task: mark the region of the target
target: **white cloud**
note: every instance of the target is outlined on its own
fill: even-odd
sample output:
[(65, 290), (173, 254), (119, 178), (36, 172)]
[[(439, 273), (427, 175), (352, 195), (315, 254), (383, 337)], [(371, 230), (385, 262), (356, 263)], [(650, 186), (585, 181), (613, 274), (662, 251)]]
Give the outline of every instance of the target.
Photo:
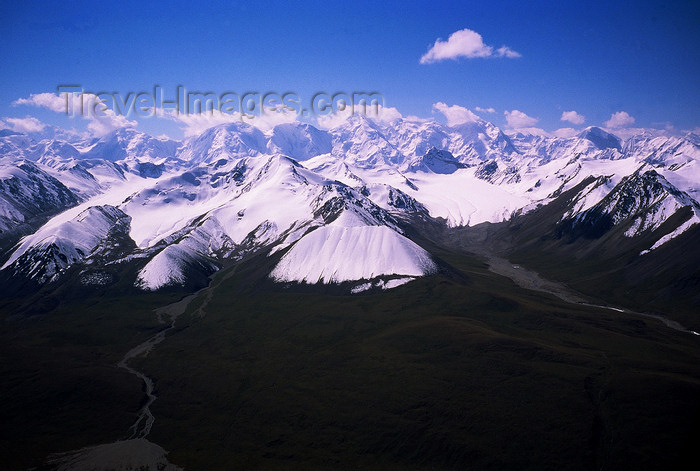
[(269, 111), (258, 114), (258, 112), (248, 115), (243, 115), (239, 112), (227, 113), (214, 109), (201, 113), (177, 113), (174, 111), (164, 111), (162, 116), (167, 119), (178, 123), (183, 131), (185, 137), (188, 137), (200, 134), (205, 130), (217, 125), (235, 122), (241, 122), (258, 128), (264, 131), (269, 130), (280, 124), (293, 122), (297, 121), (297, 114), (292, 110), (286, 110), (282, 108), (278, 111)]
[(12, 103), (14, 106), (21, 105), (27, 105), (45, 108), (58, 113), (63, 112), (67, 112), (67, 104), (65, 95), (61, 96), (53, 93), (41, 93), (37, 94), (32, 94), (27, 98), (20, 98)]
[(520, 128), (527, 128), (532, 127), (540, 120), (537, 118), (531, 117), (524, 113), (518, 110), (514, 110), (510, 111), (504, 111), (508, 127), (515, 129)]
[(550, 133), (556, 137), (564, 138), (568, 138), (573, 137), (577, 135), (578, 131), (573, 128), (569, 127), (565, 127), (567, 128), (561, 128), (554, 131)]
[(650, 124), (656, 128), (664, 127), (663, 128), (664, 130), (672, 134), (676, 134), (679, 132), (678, 131), (673, 124), (669, 121), (665, 121), (663, 122), (658, 122), (652, 123)]
[(566, 111), (562, 113), (560, 120), (563, 121), (567, 121), (571, 123), (577, 125), (582, 125), (585, 121), (585, 117), (577, 112), (572, 110), (573, 111)]
[(380, 105), (378, 109), (378, 119), (383, 122), (388, 123), (402, 118), (402, 114), (394, 107), (384, 107)]
[(448, 126), (453, 126), (469, 122), (475, 122), (481, 119), (470, 110), (464, 107), (457, 105), (448, 105), (442, 102), (433, 104), (433, 110), (439, 112), (445, 116)]
[(260, 114), (261, 115), (244, 116), (243, 121), (264, 131), (271, 129), (280, 124), (294, 122), (298, 120), (297, 113), (293, 110), (286, 110), (283, 108), (277, 111), (270, 111)]
[[(346, 121), (352, 114), (352, 110), (348, 106), (344, 111), (340, 111), (326, 115), (322, 115), (316, 116), (316, 122), (320, 128), (327, 129), (331, 129), (340, 125)], [(375, 115), (371, 107), (368, 107), (366, 116), (372, 120), (384, 123), (389, 123), (397, 119), (403, 118), (402, 114), (395, 108), (378, 105), (377, 114)]]
[(504, 45), (496, 50), (491, 46), (484, 44), (482, 37), (479, 33), (469, 29), (465, 29), (454, 32), (450, 35), (447, 41), (438, 38), (428, 52), (421, 57), (420, 64), (427, 64), (449, 59), (456, 59), (461, 57), (470, 58), (505, 57), (508, 58), (516, 58), (522, 55)]
[(629, 127), (631, 125), (635, 123), (635, 118), (631, 116), (625, 111), (620, 111), (612, 114), (610, 119), (604, 123), (604, 126), (611, 129), (616, 129)]
[(415, 115), (414, 115), (403, 116), (403, 120), (408, 122), (421, 123), (425, 123), (434, 121), (434, 119), (432, 118), (422, 118)]
[(541, 128), (535, 127), (521, 127), (523, 128), (511, 129), (505, 131), (507, 135), (512, 136), (519, 134), (539, 136), (546, 137), (551, 137), (552, 134), (548, 132)]
[(497, 111), (492, 107), (486, 108), (482, 108), (477, 106), (475, 109), (478, 112), (490, 113), (494, 113)]
[(89, 121), (87, 128), (94, 136), (102, 136), (116, 129), (126, 127), (136, 127), (138, 122), (127, 120), (123, 115), (119, 115), (110, 109), (104, 109), (98, 114), (85, 116)]
[(166, 110), (163, 115), (164, 118), (178, 123), (183, 131), (185, 137), (197, 135), (207, 129), (217, 125), (222, 124), (241, 121), (241, 117), (239, 113), (223, 113), (217, 110), (212, 110), (211, 112), (187, 114), (183, 113), (178, 113)]
[(46, 125), (36, 118), (34, 117), (28, 116), (24, 118), (4, 118), (5, 122), (10, 125), (11, 129), (17, 132), (27, 133), (38, 132), (42, 131)]
[(325, 115), (319, 115), (315, 117), (317, 123), (319, 128), (326, 129), (331, 129), (336, 127), (344, 123), (351, 115), (349, 108), (343, 111), (339, 111), (336, 113), (332, 113)]
[[(257, 110), (248, 115), (237, 112), (230, 113), (222, 112), (216, 109), (209, 110), (203, 113), (191, 114), (177, 114), (172, 111), (164, 112), (163, 116), (168, 119), (179, 123), (186, 137), (199, 134), (206, 129), (221, 124), (239, 121), (256, 127), (264, 131), (269, 130), (280, 124), (300, 121), (296, 110), (280, 107), (276, 110)], [(335, 113), (315, 117), (316, 125), (321, 128), (328, 129), (335, 127), (343, 123), (353, 112), (351, 106)], [(367, 117), (379, 122), (390, 122), (402, 117), (401, 113), (395, 108), (389, 107), (383, 107), (379, 105), (376, 116), (373, 107), (367, 107)], [(357, 107), (354, 112), (359, 113)]]
[(495, 55), (496, 57), (517, 58), (521, 57), (521, 54), (505, 46), (502, 46), (496, 50)]
[(123, 115), (115, 113), (112, 109), (103, 104), (97, 96), (89, 93), (80, 94), (66, 93), (59, 94), (47, 93), (31, 94), (29, 98), (20, 98), (13, 102), (13, 106), (25, 105), (45, 108), (57, 113), (65, 113), (71, 116), (80, 116), (89, 121), (87, 127), (92, 135), (101, 136), (115, 129), (123, 127), (135, 127), (137, 122), (128, 120)]

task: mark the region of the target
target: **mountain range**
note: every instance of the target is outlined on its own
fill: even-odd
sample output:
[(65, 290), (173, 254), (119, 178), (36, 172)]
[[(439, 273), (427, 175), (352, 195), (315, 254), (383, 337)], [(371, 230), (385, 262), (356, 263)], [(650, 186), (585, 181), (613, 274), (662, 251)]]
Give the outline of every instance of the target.
[[(347, 289), (355, 293), (364, 286), (394, 286), (437, 271), (440, 262), (409, 235), (429, 222), (451, 229), (510, 223), (508, 253), (516, 254), (528, 246), (548, 247), (551, 254), (575, 245), (579, 249), (564, 258), (574, 261), (589, 250), (596, 254), (625, 253), (623, 264), (637, 264), (685, 240), (697, 240), (700, 217), (700, 137), (691, 133), (684, 136), (654, 136), (645, 132), (624, 140), (598, 127), (585, 128), (576, 137), (562, 138), (507, 132), (482, 119), (454, 126), (401, 118), (388, 123), (354, 115), (338, 126), (326, 131), (301, 122), (281, 124), (266, 132), (242, 122), (219, 125), (182, 141), (153, 137), (134, 129), (120, 128), (99, 139), (44, 139), (4, 130), (0, 135), (0, 280), (13, 290), (59, 285), (68, 273), (78, 273), (79, 283), (103, 285), (123, 276), (131, 276), (134, 289), (145, 290), (203, 286), (207, 277), (228, 263), (262, 251), (281, 257), (269, 277), (281, 283), (329, 284), (348, 283)], [(672, 272), (678, 261), (661, 253), (658, 264), (666, 272)], [(699, 280), (696, 272), (683, 274), (696, 286)], [(515, 222), (528, 239), (513, 235)]]

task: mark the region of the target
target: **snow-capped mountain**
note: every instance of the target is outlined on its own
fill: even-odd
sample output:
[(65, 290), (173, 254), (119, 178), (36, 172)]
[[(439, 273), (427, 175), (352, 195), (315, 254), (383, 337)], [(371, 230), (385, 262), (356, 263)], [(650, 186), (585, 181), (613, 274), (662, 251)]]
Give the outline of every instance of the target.
[[(23, 223), (52, 215), (101, 194), (113, 186), (128, 183), (127, 174), (135, 174), (145, 178), (158, 176), (166, 169), (176, 164), (175, 153), (180, 144), (176, 141), (155, 138), (133, 129), (118, 129), (96, 141), (73, 138), (70, 142), (58, 139), (33, 140), (29, 135), (3, 130), (0, 136), (0, 230), (7, 231)], [(66, 133), (52, 131), (51, 135), (61, 136)]]
[(616, 136), (597, 127), (589, 127), (579, 133), (578, 137), (587, 140), (600, 150), (610, 149), (621, 150), (621, 140)]
[(396, 119), (390, 123), (354, 116), (327, 132), (303, 123), (283, 123), (266, 132), (242, 122), (218, 125), (182, 142), (152, 137), (132, 129), (119, 129), (96, 141), (40, 140), (7, 131), (0, 138), (0, 225), (6, 230), (34, 216), (57, 214), (12, 247), (5, 247), (3, 272), (43, 282), (56, 281), (72, 267), (136, 265), (134, 286), (149, 290), (187, 283), (192, 276), (205, 277), (231, 261), (262, 250), (279, 259), (269, 276), (281, 282), (335, 283), (365, 280), (371, 286), (396, 286), (396, 277), (407, 280), (434, 272), (437, 265), (429, 253), (408, 238), (402, 228), (416, 217), (436, 219), (451, 227), (485, 222), (498, 223), (547, 205), (576, 189), (559, 222), (561, 231), (578, 231), (593, 237), (614, 227), (622, 228), (627, 239), (653, 234), (650, 251), (677, 237), (699, 222), (700, 139), (692, 133), (684, 137), (637, 136), (624, 140), (593, 126), (568, 139), (516, 133), (510, 136), (482, 119), (450, 127), (431, 121)]
[(443, 174), (450, 174), (460, 169), (468, 166), (458, 161), (449, 151), (443, 150), (439, 150), (432, 146), (425, 155), (415, 157), (410, 163), (406, 170), (410, 172), (419, 172)]
[(303, 161), (318, 155), (332, 152), (332, 135), (326, 131), (320, 130), (308, 124), (294, 123), (285, 123), (279, 125), (274, 128), (269, 140), (268, 148), (270, 152), (286, 155), (298, 161)]
[(38, 163), (50, 166), (56, 165), (69, 160), (80, 158), (81, 154), (79, 150), (71, 144), (67, 142), (59, 140), (43, 140), (34, 145), (29, 146), (27, 153), (28, 158)]
[[(652, 232), (656, 230), (672, 216), (685, 210), (687, 214), (681, 224), (670, 234), (658, 240), (651, 249), (656, 248), (700, 221), (700, 205), (686, 193), (673, 186), (661, 175), (654, 170), (643, 171), (643, 166), (638, 171), (622, 179), (612, 190), (606, 191), (609, 181), (608, 177), (600, 177), (577, 196), (573, 208), (565, 214), (562, 224), (562, 231), (575, 231), (585, 236), (594, 237), (607, 231), (616, 226), (622, 226), (626, 228), (624, 235), (628, 237), (635, 237), (647, 231)], [(599, 198), (600, 193), (605, 195)], [(603, 188), (602, 192), (597, 190)]]
[(15, 132), (5, 129), (0, 130), (0, 156), (4, 158), (13, 158), (20, 159), (26, 157), (26, 151), (32, 146), (33, 142), (27, 135)]
[(9, 231), (26, 222), (38, 217), (46, 216), (57, 213), (78, 203), (79, 199), (67, 186), (36, 164), (30, 161), (10, 157), (0, 157), (0, 232)]
[(70, 220), (51, 226), (51, 230), (40, 231), (26, 238), (2, 268), (36, 280), (41, 283), (52, 280), (68, 267), (94, 256), (99, 249), (106, 250), (109, 244), (118, 237), (128, 233), (130, 217), (117, 208), (107, 205), (89, 207)]
[(245, 156), (254, 156), (266, 153), (267, 149), (267, 137), (258, 129), (240, 122), (235, 122), (228, 124), (215, 126), (194, 137), (187, 140), (179, 151), (177, 156), (182, 160), (191, 164), (208, 163), (213, 163), (219, 160), (225, 160)]
[(382, 226), (394, 231), (398, 230), (392, 216), (377, 206), (359, 192), (340, 183), (328, 180), (310, 171), (286, 156), (276, 155), (263, 157), (250, 157), (222, 163), (211, 174), (208, 166), (200, 166), (186, 173), (161, 180), (128, 198), (122, 206), (126, 213), (132, 215), (131, 237), (142, 250), (164, 248), (139, 274), (139, 285), (151, 290), (182, 279), (192, 260), (215, 268), (219, 262), (227, 258), (240, 257), (253, 250), (263, 247), (274, 247), (277, 251), (295, 242), (311, 229), (331, 223), (342, 227), (363, 226)]
[(177, 141), (161, 138), (156, 138), (131, 128), (121, 128), (113, 131), (100, 139), (84, 151), (84, 157), (102, 159), (112, 161), (145, 161), (157, 163), (174, 158), (179, 145)]

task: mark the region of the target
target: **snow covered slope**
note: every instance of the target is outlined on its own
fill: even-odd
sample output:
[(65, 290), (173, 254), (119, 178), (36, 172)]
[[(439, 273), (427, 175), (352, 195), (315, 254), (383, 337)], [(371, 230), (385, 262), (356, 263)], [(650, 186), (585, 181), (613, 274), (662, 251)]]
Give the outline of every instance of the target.
[(0, 157), (5, 158), (9, 158), (20, 159), (27, 158), (28, 151), (33, 144), (33, 142), (26, 134), (18, 133), (5, 129), (0, 130)]
[(100, 139), (84, 152), (84, 158), (101, 159), (112, 161), (134, 160), (154, 162), (159, 162), (174, 158), (179, 145), (178, 141), (156, 138), (131, 128), (121, 128), (113, 131)]
[(79, 198), (61, 182), (32, 162), (24, 160), (17, 160), (11, 157), (1, 157), (0, 162), (0, 233), (12, 229), (34, 217), (52, 214), (59, 212), (78, 203)]
[(317, 129), (309, 124), (293, 123), (284, 123), (274, 127), (271, 134), (268, 146), (270, 152), (282, 154), (290, 157), (298, 161), (303, 161), (320, 154), (330, 153), (332, 149), (332, 135), (328, 132)]
[[(198, 167), (183, 174), (160, 180), (153, 186), (132, 195), (121, 207), (133, 217), (131, 236), (142, 249), (164, 245), (180, 248), (155, 257), (140, 273), (138, 284), (153, 289), (167, 284), (178, 283), (181, 277), (179, 268), (170, 271), (157, 267), (182, 267), (196, 259), (201, 264), (234, 257), (265, 247), (277, 245), (281, 248), (293, 243), (311, 228), (338, 221), (348, 224), (381, 225), (392, 228), (396, 227), (392, 217), (359, 192), (337, 182), (330, 181), (306, 169), (284, 155), (265, 157), (247, 157), (220, 165), (214, 173), (206, 172), (207, 168)], [(173, 273), (170, 278), (160, 273)]]
[(267, 149), (267, 137), (258, 129), (241, 122), (232, 123), (219, 125), (206, 130), (201, 134), (187, 140), (178, 151), (177, 157), (192, 164), (207, 163), (214, 163), (218, 160), (224, 160), (249, 156), (253, 156), (266, 153)]
[(601, 177), (583, 191), (581, 198), (576, 201), (574, 208), (565, 215), (563, 223), (569, 230), (579, 229), (582, 233), (594, 237), (605, 232), (614, 226), (626, 225), (625, 237), (635, 237), (647, 231), (653, 232), (678, 212), (685, 209), (689, 210), (689, 216), (670, 234), (652, 246), (656, 248), (671, 239), (678, 236), (700, 221), (700, 205), (686, 193), (679, 190), (672, 185), (662, 176), (652, 169), (644, 172), (640, 170), (625, 178), (609, 190), (609, 178)]
[(35, 234), (25, 239), (20, 247), (5, 264), (1, 269), (10, 269), (16, 274), (24, 275), (41, 283), (52, 280), (67, 268), (85, 259), (99, 248), (107, 249), (111, 237), (125, 234), (128, 230), (130, 218), (120, 210), (112, 206), (91, 206), (77, 215), (77, 216), (54, 227), (50, 233), (42, 234)]
[(416, 244), (388, 227), (382, 226), (360, 226), (342, 227), (331, 225), (316, 229), (299, 240), (292, 247), (282, 258), (269, 276), (278, 281), (294, 281), (312, 283), (328, 283), (367, 279), (371, 279), (383, 275), (402, 275), (421, 276), (434, 272), (436, 267), (429, 254)]
[(216, 265), (199, 254), (195, 251), (189, 251), (185, 248), (178, 245), (170, 245), (153, 257), (149, 262), (138, 274), (136, 285), (145, 290), (156, 290), (163, 287), (173, 285), (184, 285), (187, 280), (187, 272), (194, 265), (200, 265), (203, 271), (212, 272), (216, 270)]

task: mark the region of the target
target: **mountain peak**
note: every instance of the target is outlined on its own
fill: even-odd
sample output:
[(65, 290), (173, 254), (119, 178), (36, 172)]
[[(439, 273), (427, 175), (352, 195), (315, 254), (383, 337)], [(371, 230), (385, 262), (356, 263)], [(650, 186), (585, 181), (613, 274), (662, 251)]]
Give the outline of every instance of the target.
[(156, 138), (133, 128), (119, 128), (112, 131), (98, 140), (85, 152), (84, 157), (89, 158), (99, 158), (111, 161), (144, 159), (148, 160), (170, 158), (174, 156), (179, 143), (173, 140)]
[(438, 174), (451, 174), (461, 168), (465, 168), (467, 166), (460, 162), (447, 150), (440, 150), (432, 146), (424, 156), (417, 158), (412, 161), (407, 169), (409, 171), (417, 171), (430, 172)]
[(320, 130), (308, 124), (295, 122), (296, 123), (286, 123), (275, 126), (272, 131), (269, 146), (270, 150), (284, 154), (298, 161), (304, 161), (318, 155), (330, 153), (332, 150), (332, 135), (326, 131)]
[(16, 135), (22, 135), (23, 133), (13, 131), (9, 129), (0, 129), (0, 137), (4, 137)]
[(603, 150), (608, 148), (621, 150), (621, 140), (616, 136), (598, 127), (592, 126), (583, 130), (577, 137), (586, 139), (593, 143), (598, 149)]

